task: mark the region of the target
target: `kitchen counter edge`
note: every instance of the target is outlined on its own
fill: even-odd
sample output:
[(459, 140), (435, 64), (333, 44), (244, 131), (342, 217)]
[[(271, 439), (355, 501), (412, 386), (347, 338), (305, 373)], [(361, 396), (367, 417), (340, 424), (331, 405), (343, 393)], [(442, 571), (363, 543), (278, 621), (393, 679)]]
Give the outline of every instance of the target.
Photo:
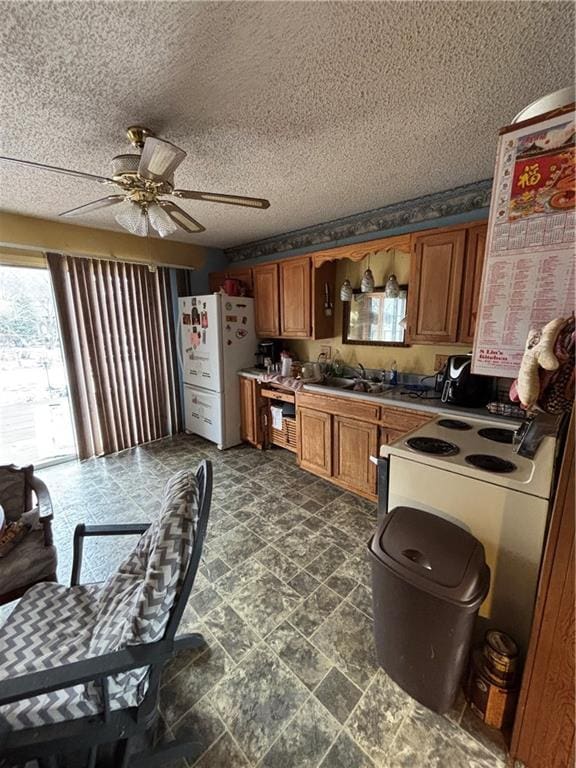
[[(516, 427), (521, 423), (521, 419), (515, 417), (493, 414), (482, 408), (467, 408), (441, 403), (439, 399), (424, 403), (421, 399), (404, 397), (400, 394), (401, 386), (396, 390), (378, 394), (374, 394), (345, 390), (320, 384), (307, 384), (298, 392), (305, 392), (365, 401), (376, 403), (385, 406), (404, 408), (408, 410), (418, 411), (464, 418), (469, 417), (487, 421), (494, 421)], [(238, 375), (246, 378), (257, 379), (265, 372), (250, 370), (238, 370)]]

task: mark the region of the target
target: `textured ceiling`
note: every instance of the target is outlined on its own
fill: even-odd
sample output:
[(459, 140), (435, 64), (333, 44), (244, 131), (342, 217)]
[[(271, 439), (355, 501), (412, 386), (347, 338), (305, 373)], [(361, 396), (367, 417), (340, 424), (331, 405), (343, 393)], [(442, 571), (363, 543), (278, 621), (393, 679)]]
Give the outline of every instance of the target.
[[(574, 4), (561, 2), (260, 2), (0, 2), (0, 154), (107, 175), (110, 157), (130, 149), (124, 138), (124, 128), (139, 121), (189, 152), (177, 173), (178, 187), (269, 197), (271, 209), (258, 211), (190, 201), (181, 204), (208, 229), (189, 240), (200, 244), (227, 247), (483, 179), (492, 175), (497, 131), (531, 100), (571, 83), (574, 64)], [(0, 209), (54, 219), (58, 212), (97, 198), (109, 189), (90, 182), (9, 167), (0, 164)], [(111, 209), (73, 219), (77, 224), (118, 229)]]

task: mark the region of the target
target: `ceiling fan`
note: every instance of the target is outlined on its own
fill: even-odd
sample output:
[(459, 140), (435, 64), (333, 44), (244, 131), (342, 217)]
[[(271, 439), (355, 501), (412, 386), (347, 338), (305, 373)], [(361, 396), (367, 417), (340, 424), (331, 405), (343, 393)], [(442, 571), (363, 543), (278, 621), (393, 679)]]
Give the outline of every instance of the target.
[(118, 223), (134, 235), (145, 236), (149, 234), (151, 226), (162, 237), (166, 237), (179, 229), (189, 234), (203, 232), (205, 228), (168, 197), (206, 201), (262, 209), (268, 208), (270, 204), (266, 199), (188, 190), (174, 188), (174, 172), (188, 154), (170, 142), (157, 138), (149, 128), (141, 126), (132, 126), (127, 129), (127, 136), (132, 146), (140, 150), (140, 154), (120, 154), (111, 160), (111, 178), (14, 158), (0, 156), (0, 160), (25, 166), (86, 179), (119, 188), (119, 192), (62, 212), (59, 216), (72, 216), (91, 212), (102, 208), (119, 205), (115, 218)]

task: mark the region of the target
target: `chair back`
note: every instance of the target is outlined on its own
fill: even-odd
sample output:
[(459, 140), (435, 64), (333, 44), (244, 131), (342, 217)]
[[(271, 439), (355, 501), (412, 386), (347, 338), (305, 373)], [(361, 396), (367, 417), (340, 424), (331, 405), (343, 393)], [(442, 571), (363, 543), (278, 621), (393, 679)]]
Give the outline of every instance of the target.
[(163, 497), (161, 514), (142, 536), (130, 554), (104, 584), (99, 597), (98, 614), (89, 649), (99, 654), (112, 651), (130, 644), (154, 642), (166, 636), (173, 637), (190, 593), (200, 558), (208, 520), (212, 487), (212, 470), (210, 462), (203, 460), (196, 473), (187, 469), (176, 473), (166, 484)]
[(0, 466), (0, 504), (4, 510), (6, 522), (14, 522), (20, 519), (21, 515), (32, 508), (32, 490), (31, 485), (34, 469), (32, 465), (21, 467), (12, 464)]
[(176, 596), (166, 628), (165, 638), (173, 639), (177, 631), (183, 613), (191, 593), (201, 556), (208, 523), (211, 503), (213, 483), (213, 476), (212, 463), (208, 460), (203, 460), (199, 465), (196, 472), (196, 478), (198, 493), (198, 514), (195, 527), (194, 543), (191, 555), (182, 584)]

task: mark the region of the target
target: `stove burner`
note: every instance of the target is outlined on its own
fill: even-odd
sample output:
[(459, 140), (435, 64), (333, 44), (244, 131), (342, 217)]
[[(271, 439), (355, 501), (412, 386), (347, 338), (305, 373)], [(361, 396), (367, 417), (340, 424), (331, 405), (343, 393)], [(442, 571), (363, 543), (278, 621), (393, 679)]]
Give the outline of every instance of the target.
[(497, 473), (509, 473), (514, 472), (517, 468), (514, 463), (493, 455), (483, 454), (472, 454), (465, 457), (465, 461), (469, 464), (487, 471)]
[(437, 422), (438, 425), (447, 429), (462, 431), (466, 431), (473, 429), (471, 425), (459, 420), (455, 419), (442, 419)]
[(500, 443), (507, 444), (512, 444), (513, 442), (514, 430), (501, 428), (482, 428), (477, 432), (480, 436), (486, 439)]
[(410, 438), (406, 441), (407, 445), (417, 451), (423, 453), (446, 456), (452, 456), (459, 453), (459, 448), (452, 443), (440, 439), (422, 436)]

